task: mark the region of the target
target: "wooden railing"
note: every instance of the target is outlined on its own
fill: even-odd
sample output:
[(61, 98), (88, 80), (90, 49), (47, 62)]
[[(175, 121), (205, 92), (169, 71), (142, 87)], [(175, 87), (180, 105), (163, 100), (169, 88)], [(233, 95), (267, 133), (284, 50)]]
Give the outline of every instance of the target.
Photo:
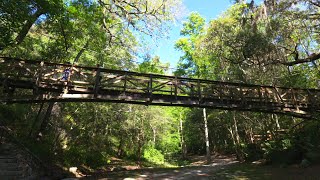
[[(152, 105), (175, 106), (200, 107), (208, 107), (222, 109), (230, 109), (289, 114), (295, 116), (310, 117), (312, 114), (320, 111), (320, 90), (316, 89), (303, 89), (236, 83), (226, 82), (151, 74), (133, 72), (107, 69), (98, 67), (87, 67), (75, 65), (54, 63), (39, 61), (33, 61), (10, 58), (0, 58), (1, 82), (2, 87), (5, 93), (1, 94), (0, 102), (23, 103), (30, 103), (46, 101), (81, 101), (114, 102)], [(68, 78), (64, 75), (66, 71), (69, 71)]]

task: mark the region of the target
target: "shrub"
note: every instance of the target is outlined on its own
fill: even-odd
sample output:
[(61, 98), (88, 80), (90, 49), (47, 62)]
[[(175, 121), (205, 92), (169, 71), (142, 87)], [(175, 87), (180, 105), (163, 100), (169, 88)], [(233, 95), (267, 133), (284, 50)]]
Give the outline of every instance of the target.
[(248, 144), (244, 147), (242, 148), (244, 148), (245, 158), (246, 161), (255, 161), (261, 159), (263, 156), (263, 152), (258, 144), (255, 144), (251, 143), (253, 144)]
[(158, 150), (151, 146), (144, 149), (143, 157), (148, 161), (156, 164), (163, 164), (164, 162), (164, 155)]

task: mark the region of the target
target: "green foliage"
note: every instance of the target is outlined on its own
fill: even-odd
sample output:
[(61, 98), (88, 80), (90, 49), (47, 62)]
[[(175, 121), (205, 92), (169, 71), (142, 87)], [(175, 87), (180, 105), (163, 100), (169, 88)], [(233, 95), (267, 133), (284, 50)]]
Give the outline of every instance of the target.
[(0, 51), (6, 47), (11, 45), (20, 44), (28, 32), (31, 25), (37, 23), (37, 24), (41, 22), (40, 17), (41, 15), (54, 16), (64, 9), (63, 0), (39, 0), (29, 1), (9, 0), (5, 0), (0, 2), (0, 15), (1, 13), (0, 22)]
[(202, 33), (204, 29), (203, 29), (205, 24), (205, 20), (200, 14), (196, 12), (193, 12), (189, 15), (188, 20), (188, 21), (183, 23), (183, 28), (180, 33), (181, 35), (186, 36), (193, 36), (198, 35)]
[[(175, 44), (175, 48), (183, 52), (175, 75), (217, 80), (295, 87), (317, 88), (319, 76), (319, 60), (315, 60), (287, 67), (288, 63), (299, 60), (308, 60), (313, 53), (318, 54), (320, 37), (318, 31), (319, 24), (318, 8), (311, 4), (301, 9), (296, 9), (292, 2), (285, 0), (273, 5), (252, 5), (244, 3), (238, 3), (232, 6), (222, 15), (206, 24), (205, 19), (198, 13), (191, 13), (180, 32), (182, 36)], [(132, 105), (101, 103), (58, 103), (53, 110), (46, 129), (41, 137), (37, 137), (48, 104), (44, 104), (44, 109), (39, 115), (37, 122), (35, 121), (39, 108), (39, 104), (29, 105), (0, 105), (0, 123), (10, 127), (17, 136), (22, 139), (31, 150), (37, 154), (67, 166), (85, 164), (95, 168), (105, 165), (109, 162), (108, 158), (112, 156), (134, 160), (144, 159), (155, 164), (162, 164), (183, 154), (183, 142), (189, 154), (205, 154), (203, 114), (200, 109), (151, 107)], [(60, 62), (71, 62), (94, 66), (99, 65), (106, 68), (134, 70), (145, 73), (167, 74), (168, 64), (163, 64), (158, 56), (148, 57), (138, 67), (130, 61), (137, 52), (138, 38), (134, 35), (138, 32), (152, 33), (155, 29), (162, 29), (165, 21), (173, 19), (175, 7), (182, 1), (169, 0), (165, 1), (147, 1), (143, 4), (139, 1), (130, 1), (52, 0), (35, 0), (31, 1), (3, 0), (0, 4), (0, 55)], [(249, 160), (256, 160), (260, 158), (266, 158), (272, 162), (282, 164), (299, 163), (303, 165), (320, 161), (319, 155), (320, 141), (319, 122), (315, 121), (305, 122), (303, 126), (283, 137), (275, 135), (278, 129), (290, 129), (302, 120), (295, 118), (249, 112), (237, 112), (218, 110), (208, 110), (209, 137), (211, 150), (222, 153), (234, 153)], [(254, 135), (270, 131), (274, 139), (264, 140), (260, 143), (254, 144), (252, 139)], [(109, 2), (118, 3), (111, 6)]]
[(202, 114), (202, 110), (200, 109), (192, 109), (191, 111), (187, 111), (185, 117), (185, 132), (184, 132), (186, 144), (187, 144), (188, 152), (191, 153), (197, 154), (201, 154), (205, 153), (205, 149), (204, 134)]
[(167, 155), (176, 154), (180, 152), (181, 151), (180, 146), (180, 138), (178, 132), (173, 131), (169, 131), (164, 134), (163, 135), (158, 144), (157, 143), (157, 148), (159, 148), (166, 156), (167, 158)]
[(198, 63), (197, 65), (197, 52), (195, 51), (196, 43), (198, 42), (204, 31), (205, 19), (198, 13), (193, 12), (189, 15), (188, 20), (188, 21), (183, 23), (183, 28), (179, 34), (183, 35), (187, 37), (181, 38), (175, 43), (175, 48), (183, 52), (184, 54), (180, 59), (178, 65), (178, 70), (174, 73), (177, 75), (181, 76), (186, 75), (191, 76), (195, 76), (199, 77), (200, 70), (199, 65)]
[(251, 144), (246, 144), (243, 151), (244, 151), (245, 155), (245, 160), (251, 162), (249, 161), (254, 161), (259, 160), (263, 158), (263, 155), (264, 153), (259, 144), (249, 143)]
[(299, 162), (302, 160), (302, 153), (300, 148), (297, 148), (297, 146), (293, 146), (291, 141), (293, 141), (290, 139), (282, 139), (284, 140), (274, 141), (268, 141), (262, 144), (262, 150), (264, 151), (264, 155), (268, 161), (271, 161), (272, 163), (287, 164), (291, 164)]
[(147, 73), (160, 74), (165, 74), (169, 67), (169, 64), (162, 64), (160, 61), (160, 57), (158, 56), (153, 57), (155, 58), (149, 59), (148, 57), (140, 64), (139, 64), (137, 72)]
[(144, 149), (143, 156), (147, 161), (157, 164), (164, 164), (164, 156), (160, 151), (156, 149), (152, 146), (148, 146)]

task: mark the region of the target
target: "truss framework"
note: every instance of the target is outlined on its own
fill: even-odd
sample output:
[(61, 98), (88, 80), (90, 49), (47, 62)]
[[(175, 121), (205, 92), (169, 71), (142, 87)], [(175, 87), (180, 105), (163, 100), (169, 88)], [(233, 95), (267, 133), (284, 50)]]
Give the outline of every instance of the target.
[[(301, 117), (312, 117), (313, 114), (320, 112), (320, 90), (316, 89), (306, 89), (269, 86), (226, 82), (170, 76), (107, 69), (96, 67), (87, 67), (67, 64), (63, 64), (38, 61), (23, 60), (3, 57), (0, 61), (1, 76), (0, 81), (3, 92), (0, 97), (0, 102), (7, 103), (22, 103), (55, 102), (110, 102), (169, 106), (206, 107), (220, 109), (228, 109), (246, 111), (252, 111), (272, 113), (278, 113)], [(69, 75), (67, 79), (62, 79), (63, 75), (68, 68), (69, 70)]]

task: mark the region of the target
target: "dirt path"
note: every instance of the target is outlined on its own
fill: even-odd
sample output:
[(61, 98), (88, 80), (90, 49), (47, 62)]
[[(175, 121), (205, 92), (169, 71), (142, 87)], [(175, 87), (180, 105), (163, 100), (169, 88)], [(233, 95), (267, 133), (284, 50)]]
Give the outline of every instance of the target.
[(97, 174), (90, 177), (86, 177), (83, 179), (118, 179), (133, 180), (156, 179), (164, 179), (168, 180), (175, 179), (212, 179), (215, 172), (225, 168), (229, 165), (237, 163), (237, 161), (233, 158), (221, 156), (216, 157), (212, 157), (213, 161), (209, 164), (205, 164), (205, 156), (197, 156), (192, 158), (192, 163), (188, 166), (177, 168), (146, 168), (133, 170), (127, 171), (129, 170), (124, 170), (114, 171), (106, 173), (101, 174)]

